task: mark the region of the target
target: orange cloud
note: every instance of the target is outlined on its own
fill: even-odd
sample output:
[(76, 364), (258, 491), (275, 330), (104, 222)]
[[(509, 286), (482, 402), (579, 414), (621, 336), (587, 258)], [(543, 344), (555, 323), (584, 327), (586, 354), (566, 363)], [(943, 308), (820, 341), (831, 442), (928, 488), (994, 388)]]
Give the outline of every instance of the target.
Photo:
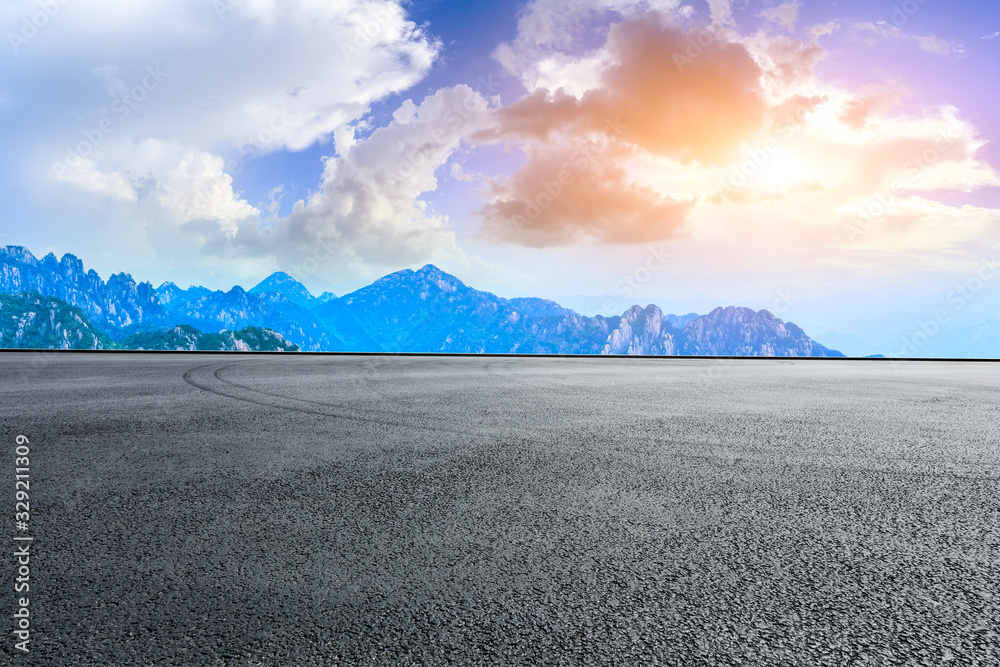
[[(904, 81), (850, 89), (818, 77), (814, 67), (826, 54), (816, 39), (839, 28), (836, 22), (808, 28), (809, 40), (761, 31), (742, 37), (720, 19), (707, 28), (681, 29), (681, 21), (651, 12), (612, 26), (600, 50), (557, 58), (561, 67), (548, 70), (552, 87), (535, 87), (521, 100), (489, 112), (485, 128), (472, 135), (473, 142), (503, 142), (523, 148), (528, 160), (511, 178), (490, 183), (488, 203), (478, 210), (484, 235), (492, 240), (541, 247), (588, 243), (634, 243), (671, 239), (678, 248), (705, 248), (745, 229), (747, 242), (759, 242), (761, 233), (807, 254), (817, 247), (847, 243), (844, 253), (856, 252), (858, 233), (849, 244), (844, 230), (864, 218), (866, 243), (887, 244), (893, 235), (912, 234), (894, 209), (935, 190), (969, 190), (1000, 184), (1000, 175), (977, 154), (984, 144), (977, 131), (950, 106), (909, 115), (894, 113), (895, 103), (910, 92)], [(943, 235), (953, 211), (945, 206), (920, 219), (921, 243), (937, 224)], [(877, 235), (866, 232), (881, 209), (891, 209)]]
[(903, 96), (908, 92), (903, 85), (895, 83), (870, 88), (861, 92), (857, 98), (848, 102), (845, 110), (841, 116), (841, 120), (856, 129), (861, 129), (873, 114), (887, 110), (900, 101)]
[[(656, 155), (685, 163), (723, 164), (737, 156), (740, 145), (764, 125), (767, 113), (759, 88), (762, 72), (744, 46), (724, 40), (720, 27), (686, 33), (659, 14), (650, 13), (612, 27), (605, 45), (608, 64), (598, 76), (599, 85), (577, 96), (542, 88), (493, 113), (493, 124), (472, 137), (479, 142), (504, 141), (527, 142), (528, 163), (506, 183), (494, 183), (491, 201), (479, 211), (487, 237), (534, 246), (562, 245), (587, 240), (609, 243), (641, 242), (680, 235), (693, 202), (673, 196), (636, 181), (629, 171), (629, 162)], [(583, 151), (566, 147), (573, 142), (600, 149)]]
[(678, 201), (632, 181), (626, 168), (628, 155), (619, 149), (590, 142), (575, 146), (538, 145), (528, 150), (529, 162), (506, 183), (493, 183), (493, 200), (480, 210), (485, 235), (497, 241), (508, 241), (534, 247), (562, 245), (582, 241), (606, 243), (636, 243), (678, 236), (683, 233), (686, 217), (693, 202)]
[(761, 70), (744, 46), (725, 41), (715, 29), (686, 32), (671, 25), (659, 14), (651, 13), (612, 27), (606, 45), (612, 64), (601, 73), (600, 86), (577, 98), (564, 92), (541, 89), (496, 112), (497, 127), (478, 136), (479, 140), (545, 138), (557, 131), (580, 136), (588, 132), (604, 132), (610, 123), (619, 129), (620, 140), (651, 153), (676, 157), (687, 161), (720, 162), (732, 156), (739, 143), (757, 130), (763, 120), (764, 108), (759, 89)]

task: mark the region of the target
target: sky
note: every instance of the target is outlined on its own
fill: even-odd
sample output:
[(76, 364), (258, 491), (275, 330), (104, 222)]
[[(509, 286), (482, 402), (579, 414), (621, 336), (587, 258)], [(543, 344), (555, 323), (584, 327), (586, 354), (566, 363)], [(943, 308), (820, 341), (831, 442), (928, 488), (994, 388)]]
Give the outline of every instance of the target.
[(124, 4), (107, 0), (14, 0), (0, 4), (0, 134), (2, 138), (0, 243), (25, 246), (37, 255), (72, 252), (103, 276), (125, 270), (138, 280), (224, 288), (251, 285), (283, 269), (315, 291), (349, 292), (389, 272), (433, 263), (473, 286), (505, 296), (550, 297), (589, 313), (620, 314), (633, 303), (658, 303), (664, 310), (706, 312), (719, 304), (764, 308), (847, 345), (902, 349), (920, 331), (981, 323), (1000, 313), (1000, 117), (995, 112), (1000, 54), (1000, 4), (985, 1), (537, 0), (518, 2), (343, 0), (157, 0)]

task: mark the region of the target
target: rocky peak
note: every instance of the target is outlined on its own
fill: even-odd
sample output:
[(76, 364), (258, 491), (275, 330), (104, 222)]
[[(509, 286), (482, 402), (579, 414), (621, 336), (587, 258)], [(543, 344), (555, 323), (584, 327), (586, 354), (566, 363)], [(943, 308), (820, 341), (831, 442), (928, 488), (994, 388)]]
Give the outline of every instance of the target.
[(31, 266), (37, 265), (38, 261), (31, 252), (21, 246), (6, 246), (0, 248), (0, 261), (7, 259), (11, 261)]
[(466, 286), (459, 279), (443, 271), (431, 264), (427, 264), (413, 274), (422, 282), (429, 283), (435, 285), (444, 292), (454, 292)]
[(304, 307), (309, 307), (316, 300), (305, 286), (285, 272), (279, 271), (273, 273), (249, 290), (249, 294), (259, 294), (271, 292), (281, 294), (290, 301)]
[(601, 354), (652, 355), (668, 355), (677, 354), (677, 342), (675, 338), (675, 331), (658, 306), (651, 304), (644, 308), (634, 305), (623, 313), (617, 329), (611, 332)]
[(8, 246), (0, 256), (0, 293), (17, 294), (32, 291), (48, 297), (53, 297), (80, 309), (96, 325), (109, 331), (133, 325), (148, 319), (166, 316), (166, 312), (160, 303), (155, 291), (149, 283), (136, 284), (130, 275), (123, 273), (113, 274), (106, 284), (94, 270), (86, 271), (82, 260), (68, 253), (58, 260), (53, 253), (47, 253), (40, 262), (21, 246)]

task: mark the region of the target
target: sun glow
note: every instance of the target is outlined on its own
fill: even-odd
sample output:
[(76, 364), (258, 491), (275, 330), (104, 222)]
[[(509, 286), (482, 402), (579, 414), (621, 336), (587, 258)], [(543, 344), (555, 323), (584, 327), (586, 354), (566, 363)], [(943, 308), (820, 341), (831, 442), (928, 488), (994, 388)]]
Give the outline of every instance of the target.
[(799, 156), (784, 149), (780, 149), (768, 157), (760, 166), (757, 176), (758, 181), (762, 184), (778, 189), (786, 188), (807, 179), (807, 165), (805, 160)]

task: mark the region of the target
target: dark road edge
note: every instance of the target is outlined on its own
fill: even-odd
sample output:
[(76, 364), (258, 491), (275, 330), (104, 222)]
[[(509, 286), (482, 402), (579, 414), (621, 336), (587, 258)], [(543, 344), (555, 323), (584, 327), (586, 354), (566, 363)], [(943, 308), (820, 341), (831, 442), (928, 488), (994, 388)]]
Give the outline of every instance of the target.
[(392, 357), (495, 358), (533, 359), (538, 358), (589, 359), (609, 359), (706, 360), (719, 359), (775, 361), (789, 360), (804, 361), (918, 362), (953, 362), (998, 363), (1000, 358), (939, 358), (917, 357), (870, 357), (766, 356), (718, 355), (614, 355), (592, 354), (524, 353), (460, 353), (438, 352), (397, 352), (375, 351), (368, 352), (344, 351), (245, 351), (233, 350), (223, 351), (201, 350), (109, 350), (87, 349), (76, 350), (35, 348), (0, 348), (1, 353), (71, 354), (208, 355), (301, 356), (343, 356), (350, 357), (369, 356)]

